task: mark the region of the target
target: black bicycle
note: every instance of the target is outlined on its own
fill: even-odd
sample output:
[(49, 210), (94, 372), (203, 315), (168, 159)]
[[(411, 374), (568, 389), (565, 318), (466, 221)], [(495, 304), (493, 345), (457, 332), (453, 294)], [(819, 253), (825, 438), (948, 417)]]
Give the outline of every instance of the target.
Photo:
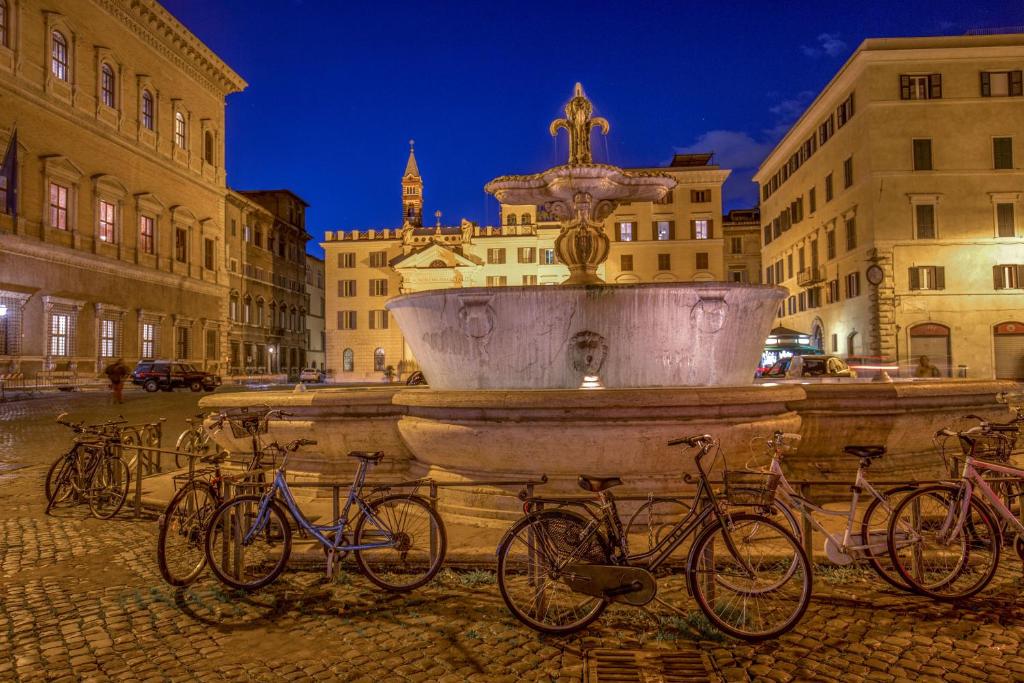
[(57, 422), (72, 429), (76, 435), (75, 441), (71, 448), (52, 465), (46, 481), (47, 514), (60, 505), (87, 502), (93, 515), (98, 518), (109, 519), (118, 513), (127, 499), (131, 476), (128, 464), (120, 457), (121, 449), (120, 431), (117, 426), (124, 421), (111, 421), (97, 425), (86, 425), (82, 422), (72, 423), (65, 420), (66, 412), (57, 417)]
[[(561, 499), (529, 498), (526, 502), (527, 515), (512, 526), (498, 546), (498, 585), (507, 607), (522, 623), (544, 633), (567, 634), (583, 628), (597, 619), (613, 601), (641, 607), (653, 601), (676, 612), (686, 614), (672, 602), (685, 601), (687, 590), (713, 625), (726, 634), (748, 641), (758, 641), (782, 635), (799, 621), (811, 598), (812, 576), (809, 560), (794, 535), (773, 519), (760, 514), (731, 511), (731, 504), (765, 508), (773, 504), (777, 474), (725, 471), (725, 498), (714, 495), (701, 461), (719, 443), (708, 434), (668, 442), (697, 449), (694, 459), (700, 482), (688, 514), (648, 551), (630, 554), (611, 488), (622, 483), (618, 477), (578, 476), (581, 489), (595, 494), (594, 501), (574, 502)], [(696, 536), (683, 564), (673, 561), (672, 554), (690, 536)], [(554, 509), (534, 509), (549, 502), (561, 506)], [(675, 581), (681, 574), (686, 582)]]

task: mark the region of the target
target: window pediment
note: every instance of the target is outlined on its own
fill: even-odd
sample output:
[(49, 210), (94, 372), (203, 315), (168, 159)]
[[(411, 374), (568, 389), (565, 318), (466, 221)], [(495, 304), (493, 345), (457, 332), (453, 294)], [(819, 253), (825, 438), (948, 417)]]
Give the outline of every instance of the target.
[(164, 212), (165, 207), (164, 203), (151, 193), (139, 193), (135, 195), (137, 208), (140, 212), (158, 215)]
[(105, 196), (120, 200), (125, 198), (128, 194), (128, 190), (115, 176), (107, 174), (97, 174), (92, 177), (94, 188), (96, 194)]
[(84, 174), (83, 170), (68, 158), (62, 155), (49, 155), (41, 157), (46, 175), (52, 178), (65, 180), (74, 184), (78, 183)]

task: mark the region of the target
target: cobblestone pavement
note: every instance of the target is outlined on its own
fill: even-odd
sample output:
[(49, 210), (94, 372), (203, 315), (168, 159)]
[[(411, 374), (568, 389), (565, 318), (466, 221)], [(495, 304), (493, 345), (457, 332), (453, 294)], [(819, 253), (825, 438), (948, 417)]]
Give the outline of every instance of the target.
[(164, 680), (581, 681), (581, 653), (590, 647), (634, 647), (670, 649), (695, 643), (711, 658), (723, 680), (1024, 681), (1024, 604), (1021, 599), (1020, 565), (1011, 552), (1003, 558), (1002, 572), (982, 596), (957, 607), (891, 592), (862, 571), (834, 568), (818, 574), (812, 606), (796, 629), (779, 640), (752, 646), (720, 637), (692, 612), (689, 618), (615, 607), (584, 635), (568, 638), (544, 638), (515, 622), (505, 608), (489, 572), (445, 572), (432, 584), (407, 596), (386, 595), (352, 571), (327, 584), (312, 567), (294, 567), (269, 588), (249, 596), (230, 594), (208, 576), (187, 590), (174, 590), (160, 581), (155, 563), (156, 523), (124, 516), (106, 522), (90, 518), (81, 510), (50, 517), (43, 515), (42, 482), (47, 466), (70, 437), (51, 421), (57, 411), (70, 408), (73, 417), (99, 418), (120, 412), (133, 421), (159, 414), (169, 418), (172, 439), (182, 418), (193, 410), (197, 396), (179, 392), (172, 395), (132, 393), (116, 412), (100, 393), (60, 394), (37, 400), (0, 404), (0, 680)]

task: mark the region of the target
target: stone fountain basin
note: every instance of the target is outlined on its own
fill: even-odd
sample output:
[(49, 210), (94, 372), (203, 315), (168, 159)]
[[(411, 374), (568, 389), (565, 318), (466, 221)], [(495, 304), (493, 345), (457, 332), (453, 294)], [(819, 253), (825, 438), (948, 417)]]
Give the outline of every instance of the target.
[(644, 283), (620, 285), (579, 285), (449, 289), (421, 292), (398, 297), (387, 303), (432, 388), (443, 390), (474, 389), (577, 389), (590, 377), (598, 377), (602, 387), (617, 388), (750, 385), (778, 306), (787, 293), (782, 287), (731, 283)]
[(485, 185), (485, 191), (494, 194), (500, 202), (514, 204), (544, 204), (550, 202), (564, 202), (570, 206), (578, 192), (589, 193), (595, 203), (606, 198), (616, 202), (631, 201), (654, 201), (662, 199), (678, 182), (668, 174), (646, 171), (626, 171), (617, 167), (601, 164), (557, 166), (537, 174), (499, 177)]

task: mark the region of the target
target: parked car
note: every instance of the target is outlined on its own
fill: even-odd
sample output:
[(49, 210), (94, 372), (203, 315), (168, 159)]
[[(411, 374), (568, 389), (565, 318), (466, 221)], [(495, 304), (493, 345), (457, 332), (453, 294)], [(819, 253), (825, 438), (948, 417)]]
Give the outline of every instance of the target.
[(299, 382), (304, 382), (319, 383), (323, 381), (323, 374), (318, 368), (308, 368), (302, 370), (299, 375)]
[(218, 375), (197, 369), (190, 364), (163, 360), (143, 360), (138, 363), (132, 374), (132, 382), (143, 387), (147, 392), (154, 392), (158, 390), (171, 391), (175, 388), (186, 387), (195, 392), (203, 390), (211, 392), (223, 382)]
[(780, 359), (761, 377), (770, 378), (836, 377), (846, 377), (853, 378), (858, 375), (841, 359), (836, 356), (828, 355), (797, 355)]

